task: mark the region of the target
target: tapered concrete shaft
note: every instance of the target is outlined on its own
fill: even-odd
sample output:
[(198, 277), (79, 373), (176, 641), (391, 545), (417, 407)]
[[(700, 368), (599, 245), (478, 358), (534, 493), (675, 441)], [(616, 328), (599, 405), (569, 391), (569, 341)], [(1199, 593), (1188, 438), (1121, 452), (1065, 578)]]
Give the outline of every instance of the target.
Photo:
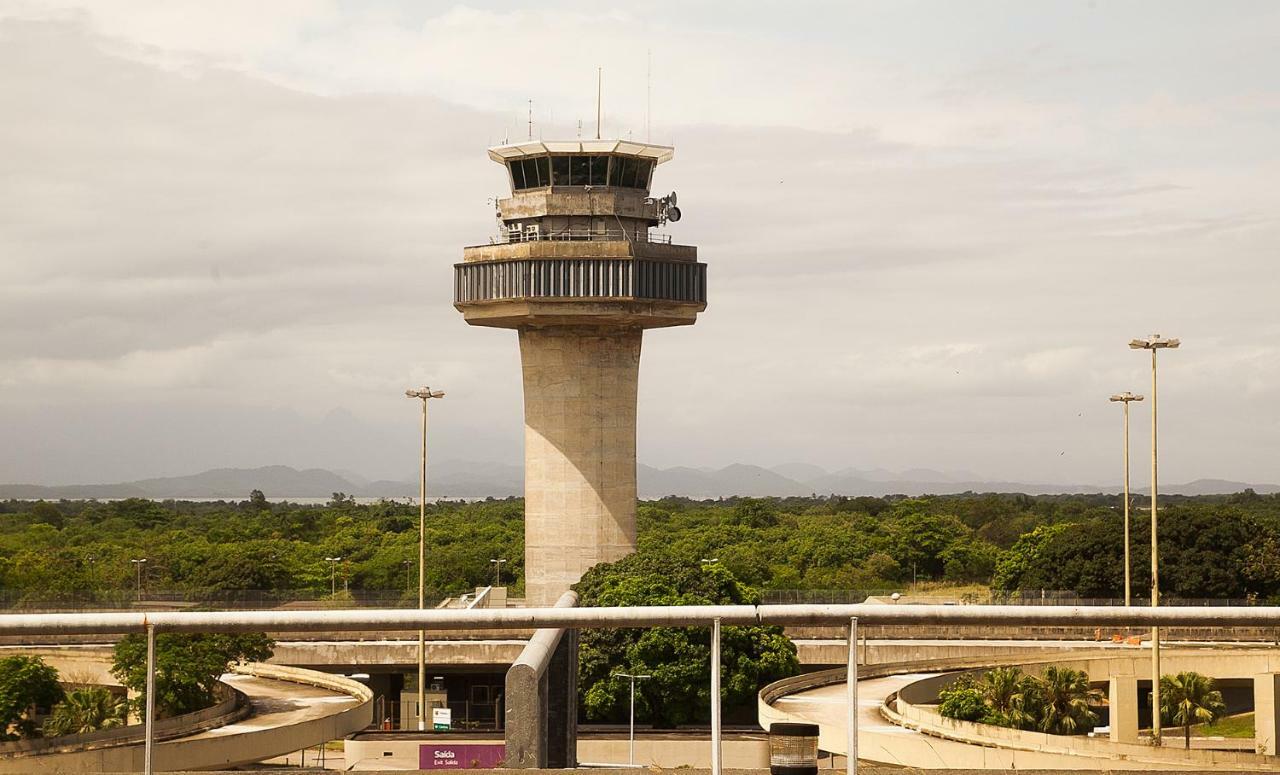
[(638, 328), (556, 326), (522, 329), (519, 333), (525, 398), (526, 596), (530, 606), (552, 605), (588, 569), (597, 563), (614, 561), (636, 550), (636, 406), (642, 331)]

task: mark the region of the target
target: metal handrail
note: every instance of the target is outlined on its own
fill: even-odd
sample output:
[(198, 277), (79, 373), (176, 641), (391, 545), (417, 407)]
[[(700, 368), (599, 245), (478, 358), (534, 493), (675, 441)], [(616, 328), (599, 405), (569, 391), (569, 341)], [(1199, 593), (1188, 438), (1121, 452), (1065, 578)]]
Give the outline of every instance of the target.
[(655, 244), (672, 244), (672, 238), (670, 234), (652, 233), (634, 233), (623, 230), (566, 229), (546, 232), (512, 231), (500, 230), (498, 234), (490, 238), (490, 244), (511, 244), (527, 242), (550, 241), (633, 241)]

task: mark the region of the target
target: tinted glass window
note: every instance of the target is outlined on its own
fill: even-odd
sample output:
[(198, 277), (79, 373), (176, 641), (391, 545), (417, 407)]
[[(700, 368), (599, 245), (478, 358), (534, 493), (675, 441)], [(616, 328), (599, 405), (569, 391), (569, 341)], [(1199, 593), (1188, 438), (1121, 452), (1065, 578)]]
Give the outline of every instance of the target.
[(590, 186), (603, 186), (607, 185), (607, 178), (609, 163), (609, 156), (591, 156)]
[(637, 163), (637, 172), (636, 176), (635, 187), (646, 189), (649, 187), (649, 183), (654, 164), (649, 160), (639, 160)]
[(550, 158), (545, 156), (536, 159), (538, 170), (540, 186), (551, 186), (550, 162)]
[(636, 159), (629, 157), (620, 158), (623, 168), (619, 181), (619, 185), (626, 187), (635, 187), (637, 164)]
[(589, 185), (590, 177), (590, 157), (584, 156), (573, 156), (571, 159), (571, 170), (570, 181), (571, 185), (580, 186)]
[(624, 157), (615, 157), (612, 161), (609, 177), (608, 185), (616, 187), (621, 186), (620, 179), (624, 163)]
[(553, 185), (562, 186), (570, 185), (570, 156), (557, 156), (551, 158), (551, 167), (553, 175)]
[(526, 188), (524, 170), (520, 159), (510, 163), (510, 168), (513, 180), (513, 189), (519, 189)]

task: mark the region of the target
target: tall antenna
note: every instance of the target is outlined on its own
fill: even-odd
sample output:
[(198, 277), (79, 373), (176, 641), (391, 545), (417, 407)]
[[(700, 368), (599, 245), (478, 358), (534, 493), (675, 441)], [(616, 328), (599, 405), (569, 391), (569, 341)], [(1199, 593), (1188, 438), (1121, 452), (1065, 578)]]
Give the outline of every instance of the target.
[(597, 102), (597, 126), (596, 139), (601, 139), (602, 91), (602, 67), (598, 67), (598, 79)]
[(533, 125), (532, 116), (532, 99), (528, 99), (528, 139), (532, 140), (532, 123)]
[(652, 90), (651, 85), (652, 81), (651, 76), (651, 49), (646, 49), (646, 122), (645, 126), (646, 134), (646, 143), (651, 142), (651, 98)]

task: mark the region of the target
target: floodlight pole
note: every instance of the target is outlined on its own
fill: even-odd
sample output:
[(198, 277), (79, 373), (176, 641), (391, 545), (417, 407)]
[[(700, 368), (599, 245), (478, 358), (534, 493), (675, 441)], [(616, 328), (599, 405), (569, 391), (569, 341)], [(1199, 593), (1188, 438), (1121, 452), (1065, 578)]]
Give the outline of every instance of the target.
[[(419, 569), (418, 590), (418, 610), (425, 610), (425, 511), (427, 455), (428, 401), (433, 398), (442, 398), (446, 394), (442, 391), (434, 391), (425, 386), (421, 389), (404, 391), (407, 397), (420, 399), (422, 403), (421, 428), (421, 456), (420, 477), (418, 565)], [(418, 629), (418, 731), (426, 731), (425, 672), (425, 630)]]
[(130, 562), (134, 564), (136, 568), (137, 588), (137, 600), (141, 602), (142, 596), (142, 572), (143, 564), (147, 562), (147, 558), (142, 558), (140, 559), (131, 559)]
[[(1157, 333), (1148, 338), (1132, 340), (1129, 345), (1131, 349), (1146, 349), (1151, 351), (1151, 373), (1152, 377), (1151, 406), (1151, 563), (1152, 576), (1151, 607), (1159, 607), (1158, 550), (1158, 473), (1157, 440), (1158, 436), (1157, 349), (1177, 349), (1180, 345), (1180, 339), (1164, 339)], [(1162, 744), (1160, 689), (1161, 672), (1159, 626), (1152, 626), (1152, 744), (1157, 747)]]
[(615, 673), (614, 677), (620, 677), (629, 679), (630, 683), (630, 705), (629, 728), (629, 765), (634, 766), (635, 762), (635, 688), (637, 680), (647, 680), (653, 676), (648, 675), (621, 673)]
[(1143, 400), (1143, 396), (1127, 392), (1114, 395), (1109, 398), (1110, 402), (1119, 402), (1123, 404), (1124, 472), (1124, 503), (1123, 507), (1124, 529), (1124, 606), (1131, 606), (1131, 577), (1130, 500), (1130, 461), (1129, 438), (1129, 403)]
[(331, 598), (336, 598), (336, 564), (343, 558), (339, 557), (325, 557), (325, 560), (331, 564)]

